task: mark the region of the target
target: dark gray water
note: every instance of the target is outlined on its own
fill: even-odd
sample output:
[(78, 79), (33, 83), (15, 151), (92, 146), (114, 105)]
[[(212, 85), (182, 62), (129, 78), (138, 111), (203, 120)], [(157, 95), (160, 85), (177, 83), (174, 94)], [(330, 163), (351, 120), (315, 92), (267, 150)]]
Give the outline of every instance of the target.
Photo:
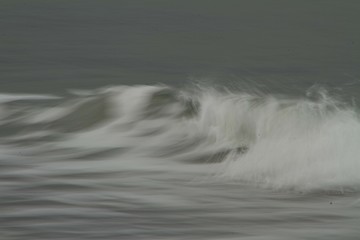
[(359, 15), (360, 3), (356, 1), (284, 1), (280, 0), (248, 1), (227, 0), (223, 1), (165, 1), (65, 0), (50, 1), (44, 0), (2, 0), (0, 4), (1, 53), (0, 57), (1, 67), (1, 88), (5, 91), (13, 91), (52, 92), (76, 87), (92, 88), (109, 84), (152, 84), (157, 82), (180, 85), (189, 80), (203, 78), (221, 82), (228, 80), (237, 82), (244, 78), (267, 83), (271, 81), (288, 88), (294, 85), (311, 85), (315, 82), (331, 84), (337, 86), (343, 82), (352, 83), (359, 79), (360, 47)]
[(106, 0), (101, 1), (87, 0), (1, 0), (0, 5), (0, 239), (245, 239), (360, 239), (360, 122), (358, 113), (360, 65), (360, 1), (242, 1), (228, 0), (224, 1)]

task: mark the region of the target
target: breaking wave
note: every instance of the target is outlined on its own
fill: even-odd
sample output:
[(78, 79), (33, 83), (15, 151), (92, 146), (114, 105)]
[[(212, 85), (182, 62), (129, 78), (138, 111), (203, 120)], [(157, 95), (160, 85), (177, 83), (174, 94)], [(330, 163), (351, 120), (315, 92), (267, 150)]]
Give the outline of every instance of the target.
[[(165, 159), (164, 164), (172, 167), (179, 166), (208, 170), (213, 178), (228, 181), (233, 180), (275, 189), (303, 191), (358, 191), (360, 187), (360, 122), (356, 108), (343, 103), (331, 97), (321, 88), (310, 89), (306, 97), (300, 98), (286, 96), (254, 93), (254, 91), (233, 91), (199, 87), (188, 90), (179, 90), (164, 86), (118, 86), (86, 91), (71, 91), (67, 96), (35, 96), (15, 97), (8, 95), (3, 95), (0, 105), (0, 143), (10, 149), (24, 146), (32, 151), (40, 146), (51, 143), (59, 149), (88, 149), (80, 153), (62, 153), (61, 157), (76, 158), (101, 158), (106, 153), (115, 155), (130, 149), (135, 155), (142, 155), (154, 159)], [(173, 161), (180, 165), (171, 165)]]

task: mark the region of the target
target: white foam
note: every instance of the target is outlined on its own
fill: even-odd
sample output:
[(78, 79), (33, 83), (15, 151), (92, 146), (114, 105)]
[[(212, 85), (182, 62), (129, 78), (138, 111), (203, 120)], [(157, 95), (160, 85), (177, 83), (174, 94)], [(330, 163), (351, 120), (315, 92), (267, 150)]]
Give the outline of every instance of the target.
[(339, 191), (355, 190), (360, 189), (360, 123), (358, 115), (354, 109), (341, 107), (335, 100), (325, 97), (316, 102), (304, 99), (291, 99), (271, 97), (258, 97), (253, 95), (243, 94), (234, 95), (210, 94), (206, 93), (201, 99), (201, 106), (199, 117), (199, 124), (205, 131), (214, 132), (217, 141), (229, 141), (233, 147), (248, 146), (248, 151), (244, 154), (230, 154), (224, 164), (222, 175), (229, 178), (257, 184), (277, 189), (294, 189), (302, 191), (322, 190)]

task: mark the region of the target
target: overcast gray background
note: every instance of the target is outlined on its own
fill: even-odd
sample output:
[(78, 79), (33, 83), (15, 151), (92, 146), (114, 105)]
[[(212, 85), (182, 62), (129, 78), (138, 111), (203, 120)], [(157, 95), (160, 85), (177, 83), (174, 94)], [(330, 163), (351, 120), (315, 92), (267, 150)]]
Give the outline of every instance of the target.
[(51, 92), (62, 91), (69, 88), (91, 88), (111, 84), (153, 84), (158, 82), (173, 85), (181, 85), (193, 79), (212, 79), (218, 81), (246, 79), (278, 82), (284, 85), (324, 83), (338, 85), (346, 82), (345, 86), (350, 86), (359, 79), (360, 73), (360, 1), (331, 1), (233, 0), (216, 1), (202, 0), (97, 0), (1, 0), (0, 5), (0, 92)]

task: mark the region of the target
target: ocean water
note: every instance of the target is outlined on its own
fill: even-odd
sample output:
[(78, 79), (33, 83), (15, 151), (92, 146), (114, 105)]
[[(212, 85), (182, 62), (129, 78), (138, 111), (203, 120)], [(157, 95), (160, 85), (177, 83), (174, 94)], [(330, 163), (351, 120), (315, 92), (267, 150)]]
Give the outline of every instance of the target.
[(360, 136), (359, 95), (360, 32), (358, 28), (360, 4), (356, 1), (191, 1), (81, 1), (5, 0), (0, 3), (0, 63), (0, 239), (8, 240), (27, 239), (229, 239), (360, 239)]

